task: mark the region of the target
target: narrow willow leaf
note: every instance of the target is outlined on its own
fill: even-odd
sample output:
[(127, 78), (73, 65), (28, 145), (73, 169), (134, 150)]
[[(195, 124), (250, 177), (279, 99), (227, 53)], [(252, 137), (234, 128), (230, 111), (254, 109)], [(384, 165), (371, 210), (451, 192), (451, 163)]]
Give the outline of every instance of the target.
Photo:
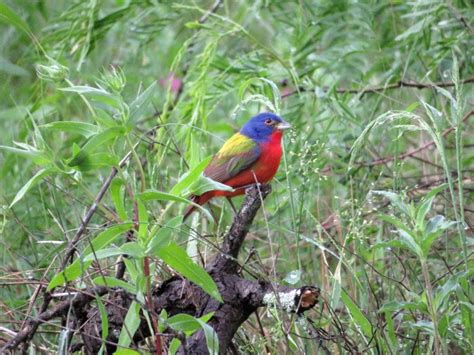
[(101, 320), (101, 334), (102, 344), (100, 349), (99, 350), (98, 355), (102, 355), (104, 352), (106, 348), (105, 346), (105, 342), (108, 336), (109, 325), (106, 308), (105, 307), (101, 299), (97, 294), (95, 297), (99, 311), (100, 316)]
[(424, 258), (425, 254), (416, 240), (412, 235), (412, 234), (408, 233), (403, 230), (398, 230), (400, 237), (400, 241), (406, 245), (406, 246), (409, 250), (420, 258)]
[(356, 324), (358, 325), (362, 332), (366, 337), (371, 337), (373, 332), (371, 324), (367, 318), (357, 305), (353, 302), (349, 295), (343, 290), (342, 290), (341, 294), (341, 298), (343, 302), (349, 311)]
[(113, 247), (111, 248), (107, 248), (95, 251), (96, 252), (86, 255), (83, 259), (83, 261), (90, 262), (88, 261), (100, 260), (105, 258), (112, 257), (124, 254), (124, 252), (118, 247)]
[(203, 319), (197, 319), (187, 314), (178, 314), (168, 319), (167, 322), (170, 327), (178, 331), (183, 331), (187, 336), (191, 335), (200, 328), (204, 331), (205, 336), (208, 349), (209, 353), (213, 355), (217, 355), (219, 352), (219, 343), (217, 335), (212, 327), (207, 324)]
[(7, 59), (1, 56), (0, 57), (0, 71), (13, 76), (18, 76), (29, 77), (31, 74), (22, 67), (11, 62)]
[(392, 301), (383, 305), (379, 310), (380, 313), (388, 311), (392, 312), (396, 312), (401, 310), (420, 311), (426, 314), (428, 314), (428, 309), (425, 303), (421, 302), (402, 302)]
[(137, 351), (132, 349), (126, 348), (118, 348), (114, 353), (114, 355), (139, 355), (141, 354)]
[(135, 258), (141, 258), (145, 256), (145, 251), (142, 245), (136, 242), (130, 242), (123, 244), (120, 248), (123, 253)]
[(34, 186), (40, 182), (43, 178), (49, 175), (55, 171), (54, 169), (50, 168), (48, 169), (42, 169), (37, 172), (17, 193), (14, 198), (9, 207), (10, 208), (23, 198), (26, 193)]
[[(133, 227), (132, 223), (127, 223), (125, 224), (113, 226), (101, 233), (91, 241), (90, 245), (86, 248), (82, 254), (86, 257), (90, 254), (93, 254), (92, 251), (98, 252), (106, 246), (113, 242), (119, 235)], [(65, 270), (60, 272), (53, 277), (48, 285), (48, 291), (67, 282), (73, 281), (79, 277), (91, 265), (92, 261), (85, 261), (77, 258), (72, 264), (68, 266)]]
[(222, 298), (213, 279), (209, 275), (202, 267), (194, 263), (184, 250), (175, 243), (172, 243), (158, 250), (157, 255), (160, 258), (176, 271), (186, 278), (202, 288), (206, 292), (215, 299), (221, 302), (223, 302)]
[(168, 351), (170, 355), (175, 355), (178, 350), (181, 344), (180, 340), (174, 337), (170, 344)]
[(140, 308), (141, 310), (140, 304), (135, 301), (134, 300), (131, 304), (129, 309), (125, 317), (124, 323), (121, 331), (119, 337), (118, 344), (118, 348), (123, 347), (129, 347), (132, 341), (133, 337), (138, 329), (141, 320), (140, 317)]
[(339, 303), (341, 292), (341, 274), (342, 258), (341, 258), (338, 263), (335, 271), (333, 277), (333, 281), (331, 297), (330, 304), (333, 309), (337, 307)]
[(396, 193), (388, 191), (382, 191), (374, 190), (370, 192), (373, 194), (382, 196), (388, 199), (391, 203), (393, 205), (397, 208), (402, 212), (408, 216), (411, 216), (411, 208), (405, 203), (400, 195)]
[(138, 217), (138, 236), (141, 241), (144, 241), (146, 238), (148, 230), (148, 214), (145, 206), (142, 200), (138, 199), (137, 198), (136, 205), (137, 203)]
[(117, 138), (121, 136), (125, 133), (125, 128), (120, 126), (115, 126), (117, 127), (112, 127), (106, 130), (91, 137), (87, 143), (81, 148), (80, 152), (73, 157), (69, 163), (69, 166), (74, 166), (79, 165), (86, 159), (87, 155), (91, 153), (96, 149), (105, 145), (109, 141), (113, 139)]
[(156, 91), (156, 80), (150, 86), (133, 101), (130, 105), (130, 112), (129, 119), (130, 123), (134, 123), (139, 117), (147, 107), (153, 96)]
[(181, 177), (171, 190), (169, 194), (176, 195), (181, 195), (183, 191), (187, 189), (191, 184), (197, 180), (208, 164), (212, 158), (212, 156), (209, 156)]
[(71, 92), (79, 94), (88, 96), (92, 101), (98, 102), (108, 107), (112, 107), (120, 110), (122, 107), (122, 99), (117, 95), (109, 92), (103, 89), (87, 86), (72, 86), (70, 87), (60, 88), (61, 91), (67, 92)]
[(112, 181), (110, 191), (111, 189), (111, 197), (115, 207), (115, 209), (118, 215), (122, 221), (126, 221), (128, 218), (125, 208), (125, 204), (124, 197), (122, 192), (122, 188), (125, 184), (123, 180), (119, 178), (116, 178)]
[(165, 225), (160, 228), (157, 233), (153, 235), (149, 238), (147, 247), (146, 254), (155, 254), (163, 247), (168, 244), (169, 244), (170, 238), (173, 232), (179, 231), (179, 227), (182, 223), (183, 216), (177, 216), (168, 221)]
[(213, 219), (210, 213), (205, 209), (201, 206), (185, 198), (168, 193), (163, 192), (154, 190), (149, 190), (137, 195), (143, 201), (150, 201), (157, 200), (177, 202), (188, 204), (192, 205), (200, 210), (211, 220)]
[(189, 192), (194, 195), (200, 196), (206, 192), (216, 190), (227, 191), (231, 192), (235, 190), (230, 186), (216, 181), (210, 178), (203, 175), (200, 175), (189, 187)]
[(45, 129), (61, 131), (70, 133), (79, 134), (87, 138), (89, 138), (99, 133), (100, 128), (96, 125), (84, 122), (72, 121), (58, 121), (54, 122), (39, 126), (41, 128), (45, 128)]
[(5, 4), (2, 2), (0, 2), (0, 21), (13, 26), (28, 34), (29, 36), (33, 35), (27, 23), (9, 7)]

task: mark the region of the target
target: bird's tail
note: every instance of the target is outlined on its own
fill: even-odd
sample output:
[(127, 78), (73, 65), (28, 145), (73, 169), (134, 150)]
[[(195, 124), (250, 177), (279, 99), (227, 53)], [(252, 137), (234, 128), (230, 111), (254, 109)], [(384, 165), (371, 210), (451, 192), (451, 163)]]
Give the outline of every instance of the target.
[[(196, 203), (194, 204), (202, 205), (204, 204), (212, 198), (211, 194), (206, 193), (200, 196), (196, 196), (194, 195), (189, 198), (191, 202)], [(184, 215), (183, 220), (184, 221), (189, 217), (196, 208), (194, 205), (189, 205), (186, 210)]]

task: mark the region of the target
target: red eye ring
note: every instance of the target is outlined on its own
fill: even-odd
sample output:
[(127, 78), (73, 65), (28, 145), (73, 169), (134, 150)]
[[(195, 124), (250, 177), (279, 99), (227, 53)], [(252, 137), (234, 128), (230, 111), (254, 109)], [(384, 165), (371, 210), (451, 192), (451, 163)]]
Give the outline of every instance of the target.
[(266, 119), (264, 123), (267, 125), (270, 125), (274, 122), (270, 119)]

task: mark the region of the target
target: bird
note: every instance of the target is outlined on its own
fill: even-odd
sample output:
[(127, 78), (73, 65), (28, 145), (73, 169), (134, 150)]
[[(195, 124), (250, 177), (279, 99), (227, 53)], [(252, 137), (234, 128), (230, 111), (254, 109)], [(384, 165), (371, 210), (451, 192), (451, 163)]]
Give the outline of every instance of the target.
[[(215, 190), (208, 191), (199, 196), (194, 195), (188, 197), (194, 204), (203, 205), (215, 197), (227, 197), (230, 202), (231, 197), (244, 194), (247, 187), (257, 183), (266, 183), (273, 179), (279, 167), (282, 154), (281, 142), (283, 131), (292, 127), (290, 124), (274, 113), (262, 112), (253, 117), (242, 127), (240, 131), (227, 140), (218, 152), (213, 157), (203, 172), (204, 176), (233, 188), (233, 191)], [(196, 206), (190, 205), (184, 215), (183, 221), (195, 210)]]

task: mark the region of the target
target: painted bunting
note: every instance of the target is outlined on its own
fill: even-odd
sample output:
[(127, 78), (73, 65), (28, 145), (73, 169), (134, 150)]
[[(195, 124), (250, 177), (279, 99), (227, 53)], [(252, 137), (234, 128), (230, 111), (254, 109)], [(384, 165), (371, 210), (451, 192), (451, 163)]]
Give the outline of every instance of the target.
[[(282, 154), (281, 141), (283, 130), (291, 128), (290, 124), (278, 116), (272, 113), (260, 113), (249, 120), (238, 133), (234, 134), (222, 147), (204, 170), (204, 176), (232, 187), (234, 191), (211, 190), (199, 196), (190, 196), (192, 201), (200, 205), (204, 204), (214, 197), (221, 196), (231, 197), (244, 194), (246, 188), (250, 185), (257, 183), (266, 183), (274, 177), (278, 169)], [(190, 206), (185, 213), (185, 219), (192, 213), (195, 207)]]

